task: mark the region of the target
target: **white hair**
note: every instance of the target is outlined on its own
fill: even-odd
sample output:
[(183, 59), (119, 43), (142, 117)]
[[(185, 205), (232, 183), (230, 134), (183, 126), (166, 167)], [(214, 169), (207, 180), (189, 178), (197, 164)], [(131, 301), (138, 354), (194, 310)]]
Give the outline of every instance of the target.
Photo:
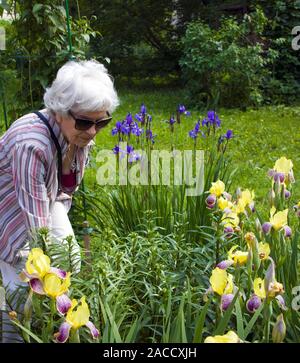
[(88, 112), (107, 111), (111, 114), (119, 104), (119, 100), (113, 84), (112, 78), (108, 73), (106, 67), (95, 60), (88, 61), (69, 61), (59, 69), (56, 78), (50, 87), (46, 89), (44, 96), (44, 104), (50, 111), (65, 115), (70, 109), (76, 113), (82, 112), (83, 113)]

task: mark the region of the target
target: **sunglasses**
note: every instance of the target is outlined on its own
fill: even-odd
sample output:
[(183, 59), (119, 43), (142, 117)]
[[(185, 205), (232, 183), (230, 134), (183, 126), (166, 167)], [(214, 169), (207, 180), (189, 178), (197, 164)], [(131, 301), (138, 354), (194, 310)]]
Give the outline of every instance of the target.
[(108, 125), (112, 118), (108, 112), (106, 112), (108, 117), (101, 118), (97, 120), (93, 121), (91, 120), (78, 118), (74, 116), (74, 115), (70, 110), (69, 113), (71, 116), (75, 121), (75, 129), (82, 131), (85, 131), (95, 125), (96, 131), (98, 131)]

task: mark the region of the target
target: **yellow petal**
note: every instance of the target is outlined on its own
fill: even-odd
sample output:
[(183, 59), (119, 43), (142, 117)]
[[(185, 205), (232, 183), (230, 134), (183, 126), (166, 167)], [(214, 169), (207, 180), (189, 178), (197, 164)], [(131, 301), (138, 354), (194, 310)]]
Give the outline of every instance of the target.
[(222, 222), (224, 225), (224, 227), (228, 227), (229, 226), (233, 227), (233, 228), (238, 226), (239, 224), (239, 218), (236, 213), (232, 212), (231, 213), (225, 214), (222, 217)]
[[(72, 305), (68, 312), (66, 317), (66, 321), (70, 324), (71, 324), (74, 329), (77, 329), (87, 324), (89, 320), (90, 316), (90, 314), (88, 306), (85, 300), (85, 297), (82, 297), (80, 301), (80, 306), (79, 303), (78, 305), (76, 300), (72, 300)], [(77, 308), (78, 309), (74, 310), (76, 306)]]
[(225, 288), (224, 290), (224, 294), (231, 294), (233, 291), (234, 286), (233, 281), (233, 277), (232, 275), (228, 273), (227, 279), (227, 283)]
[(266, 260), (270, 254), (270, 247), (268, 243), (266, 243), (260, 242), (258, 245), (258, 250), (259, 256), (261, 260)]
[(239, 343), (240, 341), (240, 339), (236, 333), (232, 331), (229, 331), (227, 334), (223, 335), (219, 335), (207, 337), (204, 341), (204, 343)]
[(218, 200), (218, 205), (219, 209), (223, 211), (226, 208), (230, 208), (234, 205), (231, 202), (226, 199), (222, 197), (221, 196)]
[(40, 248), (34, 248), (30, 251), (26, 264), (26, 269), (29, 274), (38, 274), (40, 278), (43, 278), (45, 274), (49, 272), (50, 268), (50, 258), (46, 255), (43, 252)]
[(227, 284), (227, 272), (224, 270), (217, 267), (212, 272), (212, 274), (210, 278), (210, 283), (212, 288), (214, 292), (219, 293), (217, 294), (222, 295)]
[(291, 160), (286, 158), (287, 157), (282, 157), (276, 161), (274, 166), (274, 170), (275, 170), (278, 172), (283, 173), (286, 175), (292, 170), (293, 166), (293, 164)]
[(255, 295), (256, 295), (262, 299), (264, 299), (266, 297), (266, 293), (264, 285), (264, 280), (263, 280), (260, 278), (256, 278), (253, 283), (253, 286)]
[(212, 194), (216, 195), (216, 197), (220, 197), (225, 190), (225, 184), (220, 180), (216, 181), (218, 182), (213, 182), (211, 187), (209, 191)]
[(287, 225), (287, 221), (288, 209), (283, 210), (285, 211), (280, 211), (275, 214), (274, 213), (270, 219), (270, 223), (271, 223), (273, 227), (276, 231), (280, 229), (284, 226)]

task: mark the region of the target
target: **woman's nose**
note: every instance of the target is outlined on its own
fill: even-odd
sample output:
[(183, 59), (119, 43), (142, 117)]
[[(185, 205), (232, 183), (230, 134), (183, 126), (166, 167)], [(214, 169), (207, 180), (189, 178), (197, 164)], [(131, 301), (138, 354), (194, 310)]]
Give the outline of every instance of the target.
[(94, 137), (97, 133), (96, 126), (94, 125), (88, 129), (87, 132), (88, 133), (90, 137)]

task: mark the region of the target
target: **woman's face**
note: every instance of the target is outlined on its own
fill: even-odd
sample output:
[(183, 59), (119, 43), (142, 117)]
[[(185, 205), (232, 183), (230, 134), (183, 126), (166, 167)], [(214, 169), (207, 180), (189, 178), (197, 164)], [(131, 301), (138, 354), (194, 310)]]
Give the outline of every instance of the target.
[(94, 121), (107, 117), (106, 111), (96, 111), (98, 112), (74, 113), (73, 112), (73, 116), (69, 114), (65, 116), (60, 115), (56, 113), (56, 120), (60, 127), (63, 134), (67, 140), (70, 144), (74, 144), (80, 147), (84, 147), (95, 137), (98, 132), (96, 129), (95, 125), (86, 130), (82, 131), (75, 128), (75, 121), (74, 117), (77, 118), (89, 120)]

